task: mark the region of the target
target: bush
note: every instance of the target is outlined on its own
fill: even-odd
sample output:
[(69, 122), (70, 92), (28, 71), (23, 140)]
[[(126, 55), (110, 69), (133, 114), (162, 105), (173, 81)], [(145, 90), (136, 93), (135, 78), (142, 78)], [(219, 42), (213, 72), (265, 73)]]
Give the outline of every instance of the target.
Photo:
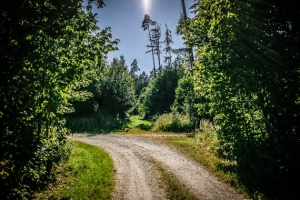
[[(67, 159), (69, 152), (67, 147), (65, 144), (65, 134), (64, 129), (63, 129), (55, 134), (48, 138), (44, 138), (40, 141), (27, 141), (23, 139), (17, 143), (9, 147), (15, 150), (6, 160), (0, 162), (0, 185), (1, 189), (0, 194), (1, 199), (28, 199), (34, 191), (47, 185), (53, 179), (53, 169), (59, 161)], [(34, 152), (30, 150), (34, 148)]]

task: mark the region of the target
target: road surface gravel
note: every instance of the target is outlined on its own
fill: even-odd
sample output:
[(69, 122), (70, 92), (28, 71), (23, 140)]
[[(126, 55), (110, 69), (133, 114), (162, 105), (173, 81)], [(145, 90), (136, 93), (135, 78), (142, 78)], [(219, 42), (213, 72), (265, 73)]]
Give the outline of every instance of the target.
[(148, 139), (137, 137), (133, 135), (103, 134), (99, 135), (85, 134), (75, 134), (69, 138), (97, 146), (109, 153), (114, 162), (116, 173), (116, 186), (114, 195), (114, 199), (143, 200), (166, 199), (163, 189), (159, 188), (158, 183), (158, 178), (152, 165), (149, 158), (154, 159), (162, 163), (166, 169), (176, 175), (178, 179), (184, 183), (197, 198), (208, 200), (221, 199), (228, 200), (243, 199), (243, 197), (238, 194), (230, 187), (226, 184), (221, 182), (214, 176), (198, 164), (177, 151), (163, 144), (158, 143)]

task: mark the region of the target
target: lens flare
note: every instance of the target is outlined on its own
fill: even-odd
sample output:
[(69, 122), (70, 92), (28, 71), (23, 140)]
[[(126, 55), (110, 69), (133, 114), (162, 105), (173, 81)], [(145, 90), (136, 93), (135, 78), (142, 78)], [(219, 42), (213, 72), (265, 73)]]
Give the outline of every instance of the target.
[(145, 13), (148, 13), (149, 11), (149, 1), (151, 0), (143, 0), (144, 8)]

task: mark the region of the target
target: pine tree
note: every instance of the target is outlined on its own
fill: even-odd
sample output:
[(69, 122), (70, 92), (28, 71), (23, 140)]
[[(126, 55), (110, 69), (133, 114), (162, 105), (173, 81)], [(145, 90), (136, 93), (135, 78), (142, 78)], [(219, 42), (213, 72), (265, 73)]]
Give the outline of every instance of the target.
[(133, 78), (134, 77), (136, 72), (139, 71), (140, 71), (140, 70), (138, 66), (137, 60), (135, 58), (131, 65), (130, 74)]
[(155, 65), (152, 70), (150, 72), (150, 76), (149, 76), (151, 80), (156, 78), (157, 74), (157, 68), (156, 70)]
[(171, 30), (169, 30), (167, 24), (165, 24), (166, 28), (165, 36), (165, 40), (163, 42), (165, 45), (165, 47), (163, 51), (165, 51), (165, 55), (166, 54), (168, 55), (163, 57), (165, 58), (164, 62), (167, 63), (167, 66), (170, 66), (172, 61), (172, 57), (171, 55), (172, 51), (171, 44), (174, 43), (172, 39), (172, 37)]

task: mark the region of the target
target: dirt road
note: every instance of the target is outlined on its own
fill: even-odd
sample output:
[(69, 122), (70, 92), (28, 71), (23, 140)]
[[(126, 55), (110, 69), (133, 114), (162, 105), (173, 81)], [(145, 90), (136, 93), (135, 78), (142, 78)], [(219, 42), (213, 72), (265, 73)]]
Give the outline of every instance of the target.
[(146, 200), (159, 199), (165, 199), (163, 191), (158, 186), (157, 179), (149, 159), (150, 158), (154, 159), (160, 162), (169, 170), (173, 173), (200, 199), (222, 199), (226, 200), (239, 199), (243, 199), (242, 196), (238, 195), (235, 191), (225, 184), (219, 181), (202, 167), (193, 161), (189, 159), (175, 150), (168, 147), (162, 144), (157, 143), (150, 140), (140, 138), (128, 135), (119, 135), (115, 134), (101, 135), (74, 134), (71, 138), (97, 146), (108, 152), (113, 159), (116, 171), (116, 187), (114, 197), (114, 199)]

